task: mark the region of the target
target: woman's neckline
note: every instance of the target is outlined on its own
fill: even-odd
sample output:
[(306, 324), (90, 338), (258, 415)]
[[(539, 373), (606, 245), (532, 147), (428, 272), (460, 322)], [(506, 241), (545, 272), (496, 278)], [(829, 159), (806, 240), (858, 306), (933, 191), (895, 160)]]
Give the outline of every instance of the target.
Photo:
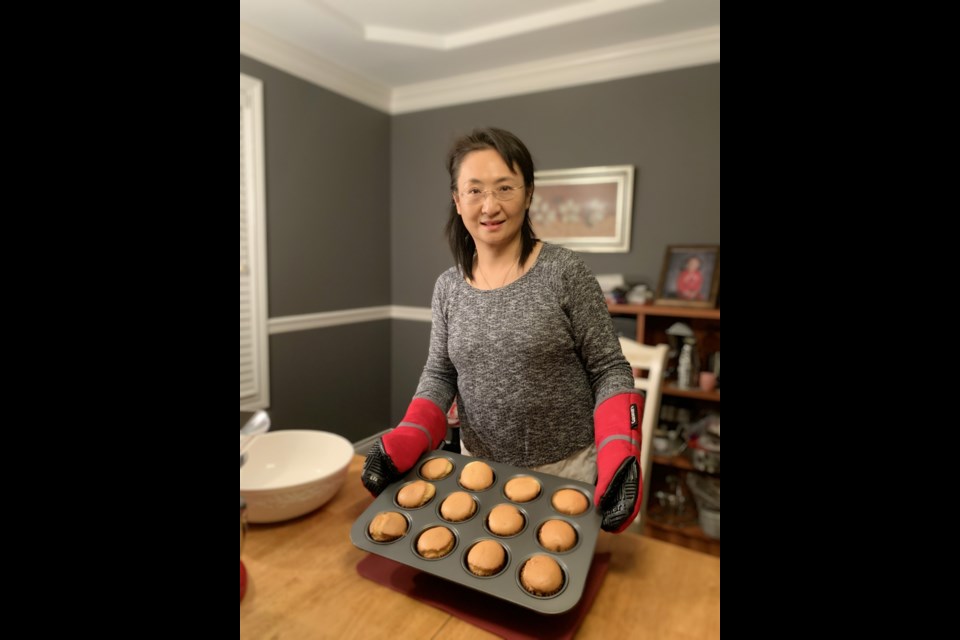
[(537, 240), (533, 250), (528, 259), (533, 261), (529, 268), (516, 279), (500, 287), (491, 289), (482, 289), (475, 286), (464, 278), (463, 281), (471, 290), (483, 293), (489, 293), (503, 291), (520, 282), (523, 280), (536, 269), (544, 250), (546, 249), (547, 244), (540, 240)]

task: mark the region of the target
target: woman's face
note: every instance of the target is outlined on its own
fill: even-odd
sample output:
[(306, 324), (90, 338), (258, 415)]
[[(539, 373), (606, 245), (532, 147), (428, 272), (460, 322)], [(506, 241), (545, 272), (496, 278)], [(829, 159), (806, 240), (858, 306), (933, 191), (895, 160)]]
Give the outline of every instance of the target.
[(700, 269), (701, 263), (699, 259), (694, 256), (687, 261), (686, 266), (686, 271), (696, 271)]
[[(525, 189), (522, 176), (515, 165), (513, 172), (494, 149), (484, 149), (469, 153), (462, 161), (457, 182), (457, 192), (452, 197), (466, 228), (478, 246), (482, 244), (491, 247), (506, 247), (519, 239), (525, 212), (529, 205), (532, 194)], [(503, 186), (520, 187), (513, 194), (513, 198), (505, 201), (498, 200), (493, 194), (494, 190)], [(463, 195), (471, 189), (485, 192), (480, 202), (472, 203), (465, 201)]]

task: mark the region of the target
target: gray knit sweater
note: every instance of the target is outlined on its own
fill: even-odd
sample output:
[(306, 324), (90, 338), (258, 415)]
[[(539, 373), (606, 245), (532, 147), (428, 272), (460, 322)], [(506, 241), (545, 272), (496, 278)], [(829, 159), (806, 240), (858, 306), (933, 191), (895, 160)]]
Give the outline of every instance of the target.
[(457, 267), (450, 268), (437, 279), (432, 300), (432, 327), (430, 349), (416, 394), (447, 410), (457, 397), (462, 441), (473, 455), (516, 466), (529, 467), (556, 462), (593, 443), (593, 412), (596, 405), (615, 394), (634, 389), (631, 370), (623, 356), (599, 284), (578, 255), (565, 248), (545, 243), (535, 265), (517, 281), (499, 289), (484, 292), (469, 285)]

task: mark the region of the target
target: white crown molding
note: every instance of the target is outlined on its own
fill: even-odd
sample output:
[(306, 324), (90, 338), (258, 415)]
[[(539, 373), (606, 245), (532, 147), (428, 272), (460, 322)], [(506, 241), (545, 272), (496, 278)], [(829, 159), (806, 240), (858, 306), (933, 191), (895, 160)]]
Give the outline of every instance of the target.
[(688, 67), (720, 62), (720, 27), (715, 27), (681, 34), (508, 67), (436, 81), (401, 86), (393, 89), (390, 114), (398, 114), (594, 83)]
[(428, 82), (401, 86), (393, 89), (277, 39), (240, 22), (240, 52), (305, 80), (392, 115), (570, 87), (720, 62), (720, 26), (571, 55)]
[(664, 0), (595, 0), (591, 2), (570, 5), (472, 28), (440, 35), (377, 25), (368, 25), (363, 28), (364, 38), (369, 41), (406, 45), (436, 50), (452, 50), (474, 45), (526, 34), (558, 26), (566, 25), (624, 10), (661, 2)]
[(363, 36), (366, 41), (402, 45), (434, 50), (448, 50), (452, 48), (448, 41), (448, 37), (434, 34), (374, 25), (370, 25), (363, 28)]
[(432, 322), (431, 308), (396, 306), (373, 307), (272, 318), (268, 322), (269, 335), (274, 335), (302, 331), (391, 319), (410, 320), (425, 322)]
[(381, 111), (390, 113), (391, 91), (389, 87), (272, 36), (240, 21), (240, 53), (275, 67), (302, 79), (345, 96)]

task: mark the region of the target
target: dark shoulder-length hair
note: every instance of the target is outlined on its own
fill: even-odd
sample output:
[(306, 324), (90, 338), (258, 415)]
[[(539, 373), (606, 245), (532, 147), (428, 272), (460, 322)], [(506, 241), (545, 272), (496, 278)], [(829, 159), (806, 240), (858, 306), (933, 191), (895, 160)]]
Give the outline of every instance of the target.
[[(523, 178), (525, 190), (524, 198), (534, 192), (534, 163), (530, 152), (520, 139), (508, 131), (496, 128), (479, 128), (460, 138), (454, 143), (447, 157), (447, 166), (450, 178), (451, 193), (456, 194), (458, 187), (457, 183), (463, 160), (471, 152), (486, 149), (494, 149), (512, 171), (518, 168)], [(475, 243), (457, 211), (456, 204), (451, 200), (448, 222), (446, 226), (446, 233), (453, 256), (460, 269), (469, 279), (473, 279), (473, 265), (476, 248)], [(524, 264), (534, 249), (537, 239), (530, 222), (529, 207), (525, 211), (521, 231), (521, 246), (520, 265)]]

